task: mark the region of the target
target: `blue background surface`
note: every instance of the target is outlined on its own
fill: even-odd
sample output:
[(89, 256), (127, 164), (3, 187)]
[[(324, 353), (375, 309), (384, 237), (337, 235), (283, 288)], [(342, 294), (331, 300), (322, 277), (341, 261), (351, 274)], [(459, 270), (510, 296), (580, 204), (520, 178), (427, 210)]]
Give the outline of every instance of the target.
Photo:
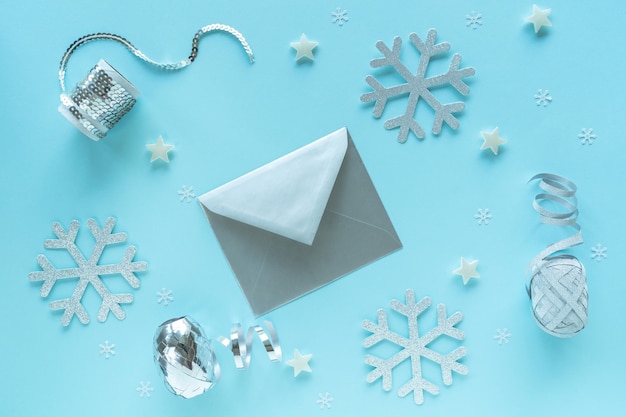
[[(0, 416), (241, 415), (355, 415), (420, 414), (425, 416), (544, 415), (618, 414), (626, 405), (624, 310), (626, 286), (619, 260), (624, 251), (623, 183), (626, 178), (622, 88), (626, 3), (619, 1), (577, 2), (554, 0), (538, 5), (552, 8), (552, 26), (537, 36), (524, 18), (532, 13), (532, 1), (313, 1), (309, 2), (267, 1), (10, 1), (2, 1), (0, 21), (3, 160), (0, 169), (1, 213), (0, 238), (2, 358), (0, 365)], [(199, 195), (341, 127), (347, 125), (405, 248), (261, 318), (255, 320), (197, 202), (179, 203), (177, 191), (187, 184)], [(40, 284), (28, 282), (28, 273), (39, 269), (35, 256), (45, 252), (61, 266), (72, 267), (71, 258), (43, 249), (44, 240), (53, 238), (51, 223), (81, 221), (80, 245), (88, 253), (92, 245), (85, 223), (91, 216), (101, 224), (111, 215), (117, 219), (115, 230), (129, 233), (127, 243), (137, 246), (136, 258), (149, 264), (124, 320), (96, 321), (99, 298), (91, 291), (85, 298), (92, 323), (60, 326), (60, 312), (52, 312), (39, 294)], [(406, 287), (464, 315), (467, 376), (455, 375), (452, 387), (442, 386), (437, 366), (426, 366), (424, 375), (443, 388), (437, 398), (427, 394), (421, 407), (394, 392), (409, 379), (408, 363), (396, 369), (392, 392), (383, 392), (380, 382), (366, 384), (363, 319), (375, 320), (377, 308), (389, 309), (390, 299), (403, 300)], [(379, 55), (374, 42), (403, 37), (402, 59), (414, 70), (419, 58), (406, 42), (411, 31), (424, 38), (429, 28), (438, 29), (438, 40), (451, 42), (451, 54), (433, 64), (445, 69), (453, 52), (462, 53), (462, 65), (476, 68), (458, 131), (445, 127), (437, 138), (429, 132), (432, 111), (419, 107), (418, 116), (428, 133), (423, 141), (410, 136), (406, 144), (396, 143), (397, 131), (385, 131), (383, 121), (403, 111), (404, 98), (394, 102), (379, 121), (371, 116), (373, 105), (361, 104), (359, 97), (370, 90), (364, 79), (368, 74), (383, 75), (368, 66)], [(537, 188), (526, 180), (540, 171), (569, 176), (579, 187), (579, 210), (585, 243), (571, 250), (587, 267), (590, 302), (588, 327), (573, 339), (561, 340), (541, 332), (533, 321), (524, 286), (526, 265), (546, 245), (572, 232), (540, 224), (531, 203)], [(71, 42), (84, 34), (101, 31), (122, 34), (155, 60), (176, 62), (188, 55), (191, 38), (199, 27), (216, 22), (232, 25), (245, 35), (257, 57), (251, 66), (236, 40), (222, 33), (203, 37), (195, 65), (177, 73), (167, 73), (145, 66), (118, 44), (98, 41), (81, 48), (70, 60), (66, 83), (72, 87), (102, 57), (142, 90), (137, 106), (100, 142), (91, 142), (58, 115), (58, 61)], [(212, 338), (228, 333), (233, 322), (251, 325), (268, 318), (275, 323), (285, 353), (283, 363), (270, 363), (256, 340), (249, 371), (236, 371), (226, 349), (215, 347), (224, 374), (218, 385), (204, 396), (186, 401), (167, 393), (152, 362), (152, 334), (160, 322), (186, 313), (194, 317)], [(319, 43), (314, 62), (296, 63), (290, 44), (304, 34)], [(173, 146), (170, 164), (150, 163), (146, 145), (161, 135)], [(453, 272), (462, 257), (479, 260), (480, 278), (465, 286)], [(312, 354), (312, 373), (293, 378), (293, 369), (285, 365), (295, 349)], [(481, 149), (481, 133), (497, 127), (507, 142), (497, 157)], [(163, 287), (173, 290), (174, 301), (167, 306), (156, 303), (156, 293)], [(534, 105), (537, 89), (548, 89), (554, 100), (546, 107)], [(579, 143), (581, 128), (593, 128), (598, 137), (592, 146)], [(479, 208), (489, 208), (494, 219), (480, 227), (473, 216)], [(337, 7), (347, 10), (349, 21), (341, 27), (330, 22)], [(116, 345), (116, 355), (108, 360), (98, 353), (105, 339)], [(483, 25), (474, 30), (466, 26), (466, 14), (481, 12)], [(599, 243), (609, 249), (602, 263), (591, 258), (591, 247)], [(103, 261), (116, 262), (124, 251), (124, 245), (107, 249)], [(499, 345), (492, 337), (504, 327), (512, 334), (509, 344)], [(320, 409), (316, 401), (326, 391), (334, 398), (331, 409)], [(150, 398), (138, 396), (140, 380), (155, 387)], [(435, 324), (433, 307), (421, 326), (425, 331)], [(59, 287), (57, 297), (69, 295), (71, 284)], [(392, 326), (400, 332), (405, 324), (394, 316)], [(438, 97), (456, 98), (441, 88)], [(460, 345), (440, 343), (441, 349)]]

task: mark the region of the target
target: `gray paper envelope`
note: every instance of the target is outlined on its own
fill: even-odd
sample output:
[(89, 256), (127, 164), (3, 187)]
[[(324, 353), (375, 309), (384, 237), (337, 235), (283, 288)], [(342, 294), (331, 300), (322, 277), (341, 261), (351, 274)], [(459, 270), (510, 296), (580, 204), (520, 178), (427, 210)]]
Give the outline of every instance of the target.
[(402, 247), (401, 243), (346, 128), (343, 128), (199, 197), (201, 205), (255, 315), (258, 316), (289, 302)]

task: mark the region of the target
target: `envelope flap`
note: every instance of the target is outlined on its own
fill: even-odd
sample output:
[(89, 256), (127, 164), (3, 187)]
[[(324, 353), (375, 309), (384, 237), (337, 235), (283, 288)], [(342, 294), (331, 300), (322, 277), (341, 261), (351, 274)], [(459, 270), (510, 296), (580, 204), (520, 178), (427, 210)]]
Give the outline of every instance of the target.
[(212, 212), (280, 235), (308, 245), (312, 244), (327, 203), (343, 161), (348, 146), (348, 133), (345, 127), (251, 172), (199, 197), (199, 202)]

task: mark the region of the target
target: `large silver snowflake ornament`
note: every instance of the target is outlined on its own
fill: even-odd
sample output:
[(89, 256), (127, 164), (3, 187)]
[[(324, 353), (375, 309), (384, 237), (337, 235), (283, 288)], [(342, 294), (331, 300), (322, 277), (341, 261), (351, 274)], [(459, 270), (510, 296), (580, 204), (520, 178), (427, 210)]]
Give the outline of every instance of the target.
[(423, 129), (415, 119), (416, 108), (421, 97), (435, 112), (432, 128), (432, 133), (436, 135), (440, 133), (444, 122), (451, 128), (456, 130), (459, 126), (459, 122), (453, 114), (464, 109), (466, 105), (462, 102), (455, 102), (443, 104), (437, 99), (431, 90), (445, 86), (449, 84), (459, 93), (463, 95), (469, 94), (470, 89), (463, 79), (475, 75), (475, 69), (470, 67), (459, 69), (462, 58), (460, 54), (454, 54), (446, 73), (427, 77), (426, 73), (432, 58), (449, 50), (451, 46), (446, 42), (435, 44), (437, 33), (435, 29), (430, 29), (424, 42), (415, 32), (409, 35), (410, 41), (420, 54), (418, 67), (414, 75), (401, 61), (400, 56), (402, 41), (401, 37), (395, 37), (391, 50), (383, 41), (376, 42), (376, 47), (385, 57), (374, 59), (369, 63), (372, 68), (393, 67), (396, 71), (406, 82), (392, 87), (385, 87), (371, 75), (366, 77), (366, 82), (375, 90), (361, 96), (361, 101), (367, 103), (375, 101), (373, 113), (374, 118), (380, 118), (389, 100), (395, 98), (408, 95), (405, 114), (386, 120), (384, 127), (388, 129), (400, 128), (397, 140), (401, 143), (406, 142), (409, 132), (413, 132), (420, 140), (426, 136)]
[(110, 291), (103, 281), (102, 276), (121, 275), (132, 288), (139, 288), (140, 282), (134, 274), (147, 268), (146, 262), (133, 262), (136, 251), (134, 246), (128, 247), (121, 261), (117, 264), (99, 264), (106, 246), (125, 242), (127, 237), (126, 233), (112, 233), (115, 222), (115, 218), (108, 218), (101, 229), (93, 218), (87, 221), (88, 228), (95, 239), (95, 243), (90, 255), (87, 259), (76, 244), (76, 240), (80, 225), (78, 221), (72, 221), (67, 231), (58, 223), (53, 223), (52, 229), (58, 239), (49, 239), (44, 242), (45, 249), (63, 249), (67, 251), (75, 262), (76, 266), (71, 268), (57, 269), (45, 255), (41, 254), (37, 256), (37, 261), (42, 270), (30, 273), (28, 277), (31, 282), (44, 281), (39, 294), (46, 298), (59, 280), (78, 279), (76, 286), (70, 297), (51, 302), (49, 306), (51, 310), (65, 310), (60, 323), (64, 326), (68, 326), (75, 314), (83, 324), (89, 323), (89, 316), (81, 300), (90, 283), (102, 300), (100, 309), (98, 313), (98, 320), (104, 323), (110, 311), (120, 320), (125, 319), (125, 313), (120, 304), (133, 302), (133, 295), (129, 293), (115, 294)]
[(437, 326), (420, 336), (418, 329), (418, 317), (430, 307), (432, 300), (428, 297), (424, 297), (416, 304), (414, 290), (406, 289), (406, 305), (397, 300), (391, 300), (391, 308), (408, 319), (408, 338), (391, 330), (388, 324), (387, 315), (385, 309), (379, 309), (377, 313), (378, 324), (368, 320), (363, 321), (362, 327), (372, 333), (363, 342), (364, 348), (369, 348), (382, 341), (389, 341), (402, 349), (387, 360), (371, 355), (365, 356), (365, 363), (375, 368), (366, 376), (366, 381), (371, 383), (381, 378), (384, 391), (389, 391), (392, 387), (392, 370), (406, 360), (410, 359), (412, 372), (412, 379), (400, 387), (397, 392), (400, 397), (404, 397), (413, 392), (415, 403), (419, 405), (424, 402), (424, 390), (435, 396), (439, 393), (439, 387), (432, 382), (424, 378), (422, 374), (422, 357), (440, 365), (442, 378), (445, 385), (452, 385), (452, 371), (464, 375), (468, 374), (468, 368), (457, 361), (466, 355), (466, 348), (462, 346), (446, 354), (440, 354), (429, 347), (430, 343), (443, 336), (448, 336), (457, 340), (464, 340), (464, 332), (454, 326), (462, 320), (462, 315), (459, 311), (447, 318), (446, 307), (443, 303), (437, 306)]

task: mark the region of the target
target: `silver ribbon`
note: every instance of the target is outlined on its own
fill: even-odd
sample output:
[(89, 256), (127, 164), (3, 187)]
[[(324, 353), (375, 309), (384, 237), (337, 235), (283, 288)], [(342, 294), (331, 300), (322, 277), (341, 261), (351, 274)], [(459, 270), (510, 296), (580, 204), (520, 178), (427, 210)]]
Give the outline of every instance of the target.
[[(531, 275), (530, 284), (527, 290), (531, 300), (533, 315), (540, 328), (552, 335), (559, 337), (572, 337), (587, 325), (588, 297), (586, 278), (586, 272), (583, 264), (572, 255), (553, 255), (583, 242), (581, 227), (577, 223), (578, 214), (576, 193), (577, 187), (572, 181), (557, 175), (544, 173), (533, 176), (528, 182), (540, 180), (539, 186), (544, 192), (537, 194), (533, 202), (534, 209), (539, 213), (541, 222), (551, 225), (573, 227), (575, 234), (553, 243), (534, 257), (528, 268)], [(549, 209), (543, 206), (544, 201), (560, 209)]]
[(175, 394), (185, 398), (192, 398), (205, 392), (218, 382), (220, 375), (220, 369), (209, 339), (205, 335), (202, 327), (190, 317), (186, 316), (166, 321), (156, 329), (153, 342), (154, 348), (154, 360), (164, 378), (165, 384), (169, 390)]
[(267, 328), (267, 334), (261, 326), (257, 325), (249, 327), (245, 338), (241, 324), (237, 323), (231, 329), (230, 339), (220, 336), (216, 339), (233, 353), (236, 368), (241, 369), (247, 369), (250, 364), (250, 356), (252, 343), (255, 333), (263, 344), (266, 352), (271, 361), (282, 361), (282, 350), (274, 327), (270, 321), (263, 322)]
[(112, 40), (120, 43), (138, 58), (161, 69), (171, 71), (179, 70), (191, 64), (197, 58), (199, 39), (206, 33), (218, 31), (226, 32), (237, 38), (248, 56), (251, 63), (254, 62), (254, 55), (249, 45), (241, 33), (229, 26), (221, 24), (210, 24), (202, 28), (193, 36), (191, 53), (188, 58), (174, 63), (160, 63), (148, 57), (125, 38), (116, 34), (106, 33), (95, 33), (86, 35), (73, 42), (61, 58), (58, 76), (62, 92), (59, 112), (82, 132), (93, 140), (99, 140), (106, 136), (107, 131), (111, 128), (133, 107), (139, 94), (138, 90), (116, 70), (103, 60), (94, 67), (83, 81), (79, 82), (76, 87), (70, 94), (66, 94), (65, 75), (67, 64), (71, 56), (77, 48), (87, 43), (97, 40)]

